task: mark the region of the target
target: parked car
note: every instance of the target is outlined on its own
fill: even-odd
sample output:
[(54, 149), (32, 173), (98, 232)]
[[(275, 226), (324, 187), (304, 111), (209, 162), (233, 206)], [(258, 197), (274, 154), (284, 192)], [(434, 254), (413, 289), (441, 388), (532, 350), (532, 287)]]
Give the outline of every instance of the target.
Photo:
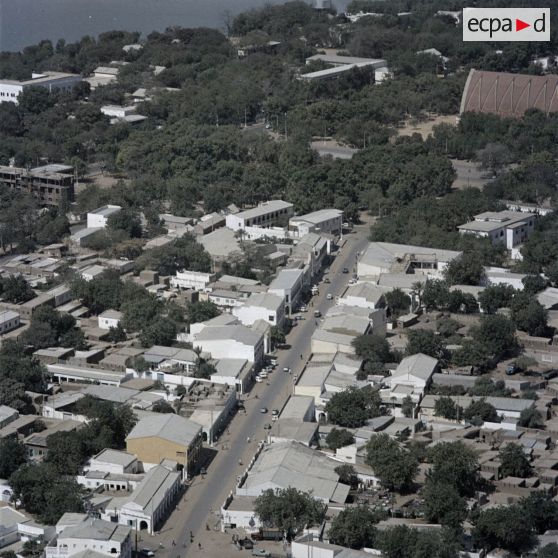
[(314, 311), (314, 317), (316, 318), (320, 318), (321, 316), (321, 312), (319, 310), (315, 310), (317, 311)]
[(264, 549), (253, 549), (252, 552), (252, 556), (257, 556), (266, 558), (270, 558), (271, 556), (270, 552), (269, 552)]
[(324, 283), (330, 284), (328, 283), (330, 283), (330, 279), (327, 277), (325, 278), (324, 279)]
[(154, 557), (155, 555), (154, 551), (148, 548), (143, 548), (141, 549), (140, 550), (140, 554), (143, 556), (150, 558)]
[(257, 383), (261, 383), (263, 382), (263, 378), (261, 378), (258, 374), (255, 378), (255, 380)]
[(346, 267), (342, 269), (342, 273), (344, 274), (348, 274), (349, 272), (348, 267), (347, 269)]
[(328, 293), (326, 297), (328, 300), (332, 300), (333, 299), (333, 295), (330, 293)]
[(261, 372), (260, 370), (259, 376), (260, 378), (265, 379), (269, 376), (268, 375), (266, 371), (262, 370)]
[(277, 409), (273, 409), (272, 412), (272, 416), (276, 416), (280, 413), (279, 412)]
[(299, 312), (307, 312), (307, 307), (305, 306), (301, 306), (299, 310), (301, 311)]
[(260, 412), (263, 414), (267, 414), (268, 410), (266, 407), (262, 407), (261, 409), (260, 407)]

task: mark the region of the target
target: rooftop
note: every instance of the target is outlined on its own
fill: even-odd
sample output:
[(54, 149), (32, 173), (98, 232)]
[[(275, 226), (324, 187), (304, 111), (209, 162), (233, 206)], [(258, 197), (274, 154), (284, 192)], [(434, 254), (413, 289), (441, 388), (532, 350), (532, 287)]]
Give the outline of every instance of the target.
[(342, 217), (344, 211), (332, 208), (330, 209), (323, 209), (312, 212), (305, 214), (296, 216), (291, 218), (290, 221), (293, 222), (304, 221), (313, 224), (318, 224), (324, 221), (337, 218)]
[(270, 201), (261, 203), (256, 207), (251, 209), (245, 210), (235, 214), (238, 217), (242, 219), (251, 219), (269, 214), (271, 212), (292, 208), (294, 204), (280, 200), (270, 200)]
[(304, 272), (300, 269), (282, 269), (278, 274), (269, 286), (269, 291), (278, 290), (291, 289), (301, 278)]
[(278, 311), (282, 305), (284, 301), (283, 297), (270, 293), (255, 293), (249, 297), (249, 299), (245, 302), (245, 306), (260, 307), (273, 311)]
[(196, 341), (206, 341), (232, 339), (243, 344), (255, 346), (260, 342), (261, 336), (248, 327), (241, 325), (233, 325), (229, 326), (206, 327), (196, 336)]
[(417, 261), (422, 260), (448, 262), (459, 256), (461, 252), (426, 247), (382, 242), (371, 242), (366, 249), (360, 258), (359, 263), (391, 269), (393, 265), (406, 258)]
[(117, 541), (121, 543), (125, 541), (130, 535), (130, 528), (125, 526), (97, 519), (90, 520), (88, 519), (82, 523), (68, 527), (59, 535), (59, 539), (90, 539), (102, 541)]
[(171, 413), (167, 414), (154, 415), (140, 420), (128, 435), (126, 440), (155, 437), (161, 438), (185, 446), (189, 446), (198, 435), (201, 429), (199, 425), (189, 420), (174, 414)]
[(512, 227), (523, 224), (527, 224), (524, 222), (531, 217), (535, 216), (534, 214), (526, 212), (503, 211), (499, 212), (486, 212), (479, 214), (474, 217), (474, 220), (465, 224), (458, 226), (458, 229), (482, 232), (488, 232), (497, 230), (503, 227)]

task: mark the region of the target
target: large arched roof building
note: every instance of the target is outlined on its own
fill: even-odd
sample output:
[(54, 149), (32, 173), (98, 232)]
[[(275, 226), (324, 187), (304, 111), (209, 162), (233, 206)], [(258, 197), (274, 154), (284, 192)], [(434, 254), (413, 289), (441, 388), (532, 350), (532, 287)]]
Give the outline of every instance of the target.
[(533, 75), (471, 70), (468, 77), (464, 88), (461, 102), (460, 113), (471, 112), (491, 113), (504, 117), (521, 117), (528, 109), (533, 108), (541, 110), (546, 114), (558, 111), (558, 75), (551, 75), (539, 76)]

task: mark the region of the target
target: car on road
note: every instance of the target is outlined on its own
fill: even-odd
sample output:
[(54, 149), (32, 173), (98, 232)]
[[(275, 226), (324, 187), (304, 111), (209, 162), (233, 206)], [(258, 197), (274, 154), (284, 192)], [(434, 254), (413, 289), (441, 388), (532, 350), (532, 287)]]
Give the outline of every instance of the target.
[(305, 306), (301, 306), (299, 310), (301, 312), (307, 312), (307, 307)]
[(259, 373), (260, 378), (266, 379), (268, 376), (267, 372), (263, 370)]
[(258, 375), (256, 375), (255, 380), (257, 383), (261, 383), (263, 382), (263, 378), (262, 378)]
[(261, 409), (260, 407), (260, 412), (263, 414), (267, 414), (268, 410), (266, 407), (262, 407)]
[(347, 269), (346, 267), (342, 269), (342, 273), (344, 274), (348, 274), (349, 272), (348, 267)]
[(252, 556), (257, 556), (266, 558), (270, 558), (271, 557), (271, 553), (270, 552), (265, 550), (266, 549), (253, 549), (252, 552)]
[(298, 315), (300, 316), (296, 316), (296, 320), (301, 321), (305, 320), (304, 316)]
[(273, 409), (272, 412), (272, 416), (277, 416), (279, 413), (278, 409)]
[(330, 283), (330, 279), (327, 277), (325, 278), (324, 279), (324, 283), (330, 284), (328, 283)]
[(283, 370), (284, 372), (289, 373), (290, 373), (290, 368), (288, 367), (284, 367)]
[(328, 293), (326, 297), (328, 300), (332, 300), (333, 299), (333, 295), (330, 293)]
[(141, 548), (139, 552), (141, 555), (146, 557), (151, 558), (155, 556), (155, 554), (153, 550), (146, 548)]
[(314, 317), (316, 318), (320, 318), (321, 316), (321, 312), (319, 310), (315, 310), (317, 311), (314, 311)]

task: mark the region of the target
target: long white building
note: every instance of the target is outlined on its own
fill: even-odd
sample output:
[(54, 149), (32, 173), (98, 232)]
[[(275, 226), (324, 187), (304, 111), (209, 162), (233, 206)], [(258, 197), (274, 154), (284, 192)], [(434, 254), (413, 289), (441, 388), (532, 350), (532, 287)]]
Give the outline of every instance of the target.
[(272, 200), (270, 201), (261, 203), (257, 207), (226, 216), (226, 227), (235, 230), (241, 230), (250, 226), (265, 227), (269, 227), (277, 225), (287, 224), (289, 219), (294, 213), (294, 209), (293, 204), (280, 200)]
[(71, 91), (73, 87), (82, 81), (81, 75), (50, 71), (42, 73), (33, 73), (31, 79), (23, 80), (0, 80), (0, 103), (7, 102), (18, 104), (18, 96), (25, 90), (31, 87), (40, 87), (48, 89), (49, 93), (55, 90)]

